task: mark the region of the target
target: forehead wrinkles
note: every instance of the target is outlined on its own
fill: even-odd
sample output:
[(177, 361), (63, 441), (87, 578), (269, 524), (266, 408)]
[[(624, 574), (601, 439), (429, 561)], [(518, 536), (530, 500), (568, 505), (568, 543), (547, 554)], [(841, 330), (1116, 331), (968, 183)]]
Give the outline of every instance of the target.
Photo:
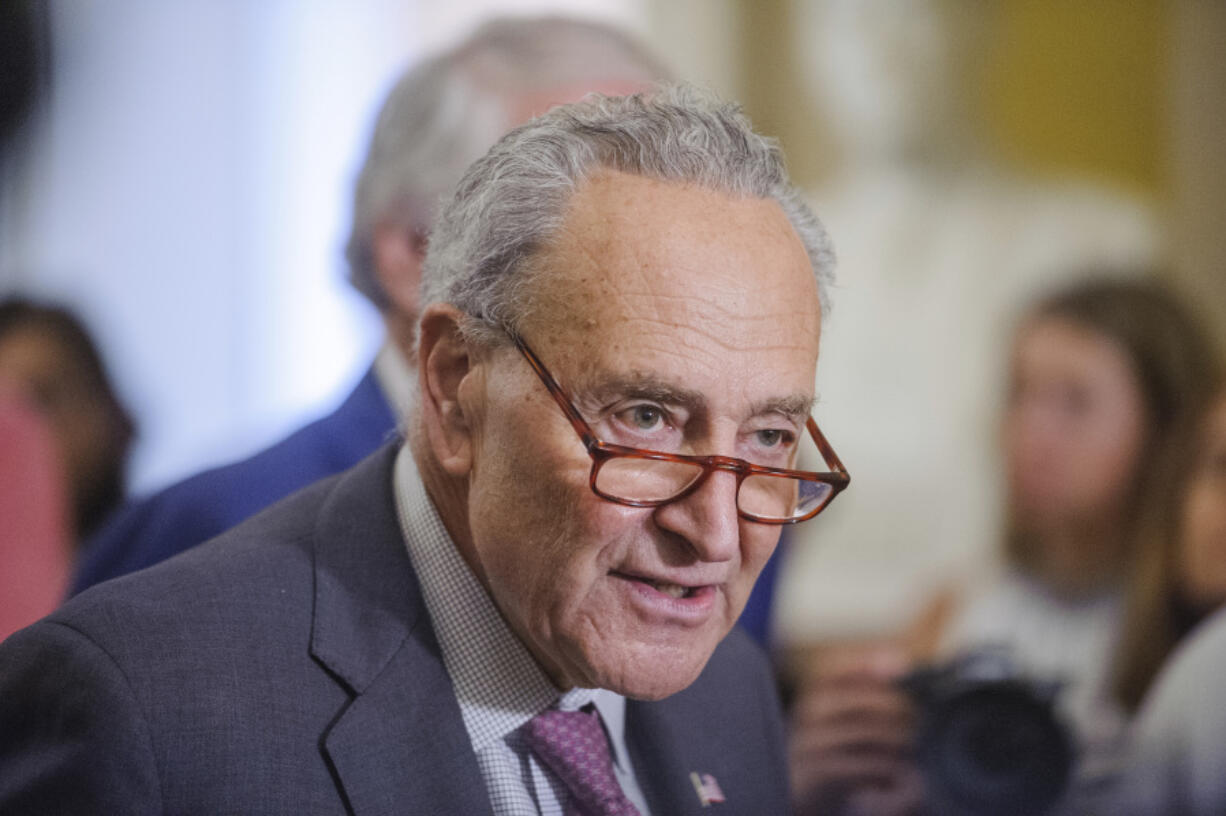
[(557, 238), (539, 256), (534, 291), (539, 328), (548, 331), (568, 324), (587, 332), (600, 328), (627, 328), (632, 337), (636, 331), (676, 328), (688, 331), (692, 345), (728, 349), (741, 346), (802, 345), (815, 342), (820, 318), (816, 282), (801, 243), (780, 209), (771, 201), (734, 198), (715, 192), (615, 173), (611, 178), (599, 179), (578, 191)]
[[(805, 337), (786, 332), (752, 332), (743, 330), (743, 326), (717, 321), (683, 328), (667, 322), (643, 319), (624, 321), (600, 333), (599, 347), (592, 346), (590, 354), (614, 362), (624, 358), (645, 361), (655, 360), (665, 362), (684, 359), (686, 373), (711, 379), (732, 375), (739, 382), (748, 384), (760, 370), (763, 374), (772, 359), (808, 359), (810, 351)], [(806, 365), (803, 373), (812, 375), (813, 365)], [(763, 329), (773, 329), (774, 325), (764, 325)]]

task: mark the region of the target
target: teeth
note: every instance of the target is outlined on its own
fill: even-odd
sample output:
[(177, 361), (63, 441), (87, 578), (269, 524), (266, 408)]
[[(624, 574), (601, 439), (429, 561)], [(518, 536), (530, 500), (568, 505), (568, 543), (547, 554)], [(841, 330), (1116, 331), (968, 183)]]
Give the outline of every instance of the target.
[(689, 588), (684, 586), (670, 583), (652, 582), (653, 587), (660, 592), (676, 599), (684, 598), (689, 593)]

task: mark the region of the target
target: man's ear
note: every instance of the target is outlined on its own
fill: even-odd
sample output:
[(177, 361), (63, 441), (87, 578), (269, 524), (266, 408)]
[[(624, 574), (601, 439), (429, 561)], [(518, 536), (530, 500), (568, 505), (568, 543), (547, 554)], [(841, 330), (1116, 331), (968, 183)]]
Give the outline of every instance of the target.
[(461, 399), (461, 385), (475, 374), (475, 361), (460, 330), (461, 312), (448, 304), (433, 304), (422, 314), (418, 348), (419, 410), (430, 452), (446, 473), (458, 477), (466, 477), (471, 469), (475, 429)]

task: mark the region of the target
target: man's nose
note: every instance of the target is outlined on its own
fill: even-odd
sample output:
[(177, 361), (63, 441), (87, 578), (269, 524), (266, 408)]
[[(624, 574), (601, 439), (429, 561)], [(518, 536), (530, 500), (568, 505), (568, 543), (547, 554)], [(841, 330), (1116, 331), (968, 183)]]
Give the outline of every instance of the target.
[(740, 544), (740, 521), (737, 509), (737, 473), (719, 470), (711, 474), (688, 496), (660, 507), (654, 512), (657, 525), (684, 538), (701, 561), (711, 562), (729, 561), (739, 556)]

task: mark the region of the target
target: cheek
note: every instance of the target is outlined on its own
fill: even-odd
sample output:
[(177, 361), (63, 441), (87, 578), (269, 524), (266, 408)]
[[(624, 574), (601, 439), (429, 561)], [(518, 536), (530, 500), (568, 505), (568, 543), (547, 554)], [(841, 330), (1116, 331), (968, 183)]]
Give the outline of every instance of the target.
[(1091, 508), (1105, 509), (1129, 498), (1129, 492), (1136, 479), (1142, 453), (1144, 432), (1140, 413), (1129, 410), (1118, 410), (1092, 419), (1084, 424), (1076, 435), (1070, 437), (1064, 463), (1073, 482), (1070, 487), (1074, 495)]
[(586, 489), (586, 455), (580, 448), (576, 457), (568, 445), (567, 428), (555, 428), (553, 423), (542, 421), (542, 408), (524, 401), (505, 400), (492, 406), (475, 437), (472, 472), (469, 486), (470, 516), (478, 549), (483, 549), (482, 542), (499, 542), (486, 545), (490, 558), (509, 557), (522, 548), (548, 541), (567, 520), (567, 515), (580, 489)]
[(1084, 512), (1104, 511), (1126, 499), (1135, 478), (1141, 446), (1139, 428), (1106, 428), (1088, 423), (1066, 433), (1037, 440), (1023, 431), (1012, 429), (1006, 430), (1006, 456), (1010, 490), (1026, 505), (1036, 502), (1035, 508)]
[(758, 524), (743, 521), (740, 526), (741, 536), (741, 561), (737, 575), (730, 588), (729, 607), (730, 619), (729, 624), (734, 623), (743, 609), (762, 570), (775, 550), (784, 528), (780, 526)]
[(1092, 491), (1096, 488), (1109, 495), (1124, 491), (1131, 483), (1138, 467), (1141, 447), (1139, 429), (1126, 427), (1115, 430), (1103, 430), (1090, 439), (1084, 452), (1082, 474), (1086, 481), (1086, 488)]
[(750, 522), (741, 522), (742, 558), (742, 574), (747, 574), (754, 581), (775, 550), (784, 528), (784, 526), (759, 524)]
[(587, 470), (570, 469), (565, 472), (536, 471), (530, 476), (523, 470), (512, 472), (502, 466), (494, 484), (475, 484), (471, 495), (478, 498), (472, 509), (474, 542), (491, 590), (505, 614), (516, 618), (519, 627), (539, 632), (558, 628), (557, 619), (580, 603), (595, 581), (607, 571), (628, 521), (621, 508), (599, 500), (587, 486)]

